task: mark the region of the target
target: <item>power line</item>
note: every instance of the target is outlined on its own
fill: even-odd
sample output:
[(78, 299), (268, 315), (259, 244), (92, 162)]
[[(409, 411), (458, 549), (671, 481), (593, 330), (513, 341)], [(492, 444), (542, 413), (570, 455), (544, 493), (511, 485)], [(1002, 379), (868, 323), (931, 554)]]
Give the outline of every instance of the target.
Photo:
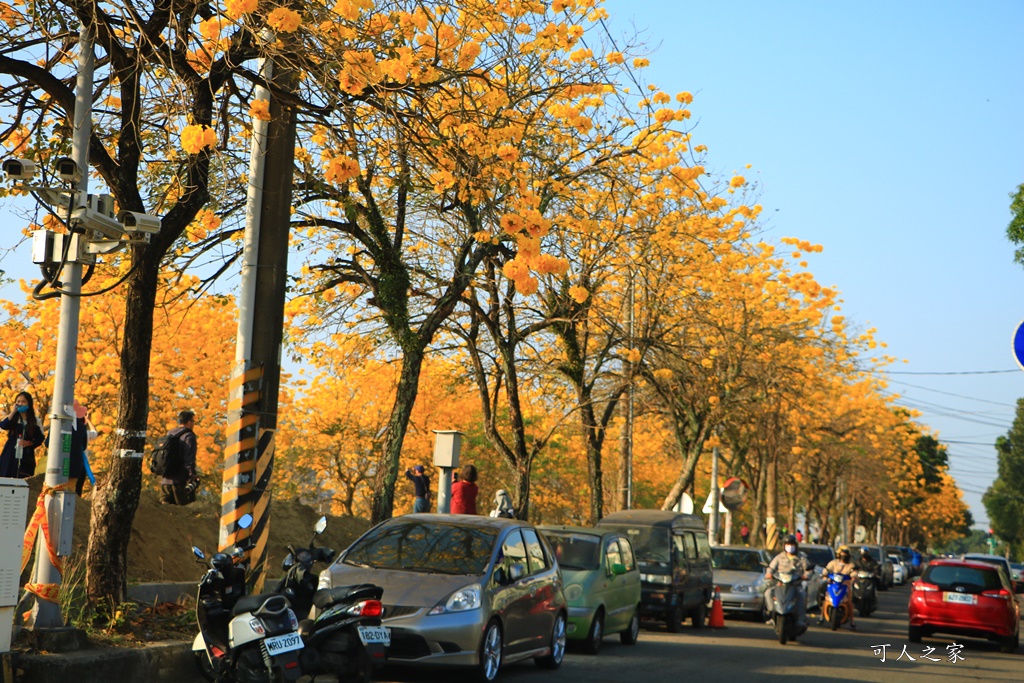
[(1015, 408), (1015, 405), (992, 401), (955, 393), (938, 390), (895, 380), (891, 380), (892, 383), (904, 386), (923, 390), (950, 396), (960, 398), (986, 403), (999, 406), (1011, 408)]
[(924, 375), (937, 376), (960, 375), (974, 375), (995, 374), (1018, 373), (1022, 371), (1019, 367), (1015, 369), (1003, 370), (971, 371), (928, 372), (896, 371), (885, 371), (885, 374), (894, 375)]

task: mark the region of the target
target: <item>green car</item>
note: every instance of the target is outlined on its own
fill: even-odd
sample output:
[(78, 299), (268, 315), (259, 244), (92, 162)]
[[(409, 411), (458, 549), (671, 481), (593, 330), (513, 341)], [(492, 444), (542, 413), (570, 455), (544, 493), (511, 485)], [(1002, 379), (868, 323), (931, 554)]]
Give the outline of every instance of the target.
[(619, 633), (621, 642), (630, 646), (637, 641), (640, 626), (639, 607), (641, 596), (641, 579), (630, 542), (624, 534), (612, 529), (591, 528), (564, 526), (539, 526), (540, 530), (553, 550), (563, 577), (564, 592), (568, 606), (568, 640), (582, 641), (586, 652), (596, 654), (605, 635)]

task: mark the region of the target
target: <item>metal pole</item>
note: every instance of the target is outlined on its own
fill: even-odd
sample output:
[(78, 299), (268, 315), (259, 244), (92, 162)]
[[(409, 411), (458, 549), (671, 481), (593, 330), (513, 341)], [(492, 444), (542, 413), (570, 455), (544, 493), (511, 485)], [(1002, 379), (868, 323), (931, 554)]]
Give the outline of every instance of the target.
[[(634, 394), (635, 385), (633, 376), (634, 362), (630, 360), (630, 382), (627, 400), (627, 436), (628, 440), (626, 451), (626, 509), (632, 509), (633, 474), (633, 447), (634, 425)], [(635, 332), (634, 327), (635, 323), (634, 302), (634, 278), (632, 268), (630, 268), (629, 291), (629, 327), (630, 349), (633, 349)]]
[(724, 530), (723, 545), (731, 545), (732, 525), (732, 515), (731, 511), (727, 511), (725, 515), (726, 519)]
[(714, 446), (712, 452), (711, 490), (710, 495), (711, 509), (711, 514), (709, 530), (709, 534), (711, 545), (718, 545), (718, 536), (720, 524), (719, 513), (720, 498), (718, 482), (718, 471), (719, 451), (717, 446)]
[(450, 512), (451, 489), (454, 468), (448, 467), (440, 467), (441, 472), (438, 482), (437, 507), (436, 512), (446, 514)]
[[(45, 478), (46, 487), (56, 487), (67, 483), (70, 463), (71, 433), (76, 424), (74, 409), (74, 383), (78, 337), (82, 267), (77, 260), (64, 266), (61, 276), (63, 293), (60, 299), (60, 313), (55, 364), (53, 397), (49, 417), (49, 440)], [(72, 158), (84, 172), (77, 184), (75, 196), (81, 204), (86, 202), (89, 166), (88, 147), (91, 134), (91, 118), (94, 60), (94, 30), (92, 26), (82, 25), (79, 38), (79, 57), (73, 127)], [(59, 556), (63, 549), (59, 547), (63, 524), (73, 524), (76, 496), (74, 492), (61, 492), (56, 495), (47, 495), (45, 503), (50, 527), (50, 536)], [(52, 565), (44, 538), (40, 532), (33, 583), (60, 587), (61, 573)], [(64, 625), (59, 602), (35, 599), (30, 622), (33, 628), (56, 628)]]

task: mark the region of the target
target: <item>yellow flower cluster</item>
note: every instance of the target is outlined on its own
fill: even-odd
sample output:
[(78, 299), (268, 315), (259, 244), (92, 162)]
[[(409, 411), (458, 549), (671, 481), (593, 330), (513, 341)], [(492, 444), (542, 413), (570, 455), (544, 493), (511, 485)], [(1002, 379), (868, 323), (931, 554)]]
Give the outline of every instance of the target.
[(325, 170), (325, 179), (329, 182), (336, 184), (340, 184), (358, 176), (360, 172), (360, 168), (358, 162), (350, 157), (345, 156), (330, 159)]
[[(589, 293), (587, 289), (581, 286), (571, 286), (568, 291), (570, 297), (578, 303), (583, 303), (589, 297)], [(631, 353), (635, 352), (639, 357), (639, 352), (635, 350), (631, 350)]]
[(300, 13), (284, 7), (279, 7), (271, 11), (267, 16), (267, 22), (275, 31), (285, 33), (293, 32), (301, 25), (302, 21)]
[(671, 380), (674, 375), (673, 371), (668, 368), (659, 368), (653, 372), (653, 375), (657, 380), (665, 382)]
[(216, 146), (217, 140), (216, 134), (214, 130), (208, 126), (190, 125), (184, 128), (181, 134), (181, 146), (188, 154), (192, 155), (197, 154), (205, 148), (212, 148)]
[(249, 108), (249, 113), (252, 118), (264, 121), (271, 121), (270, 108), (270, 104), (268, 100), (261, 99), (257, 99), (252, 101)]
[(208, 40), (215, 41), (219, 39), (222, 28), (222, 19), (219, 17), (213, 17), (211, 18), (200, 22), (199, 27), (199, 31), (202, 36)]
[(240, 18), (245, 14), (253, 13), (257, 8), (258, 0), (225, 0), (225, 14), (232, 19), (236, 19)]
[(735, 175), (730, 181), (730, 187), (734, 188), (738, 188), (744, 185), (746, 181), (744, 177), (740, 175)]
[(609, 64), (622, 64), (624, 61), (624, 55), (620, 52), (614, 51), (610, 52), (606, 55), (606, 59)]

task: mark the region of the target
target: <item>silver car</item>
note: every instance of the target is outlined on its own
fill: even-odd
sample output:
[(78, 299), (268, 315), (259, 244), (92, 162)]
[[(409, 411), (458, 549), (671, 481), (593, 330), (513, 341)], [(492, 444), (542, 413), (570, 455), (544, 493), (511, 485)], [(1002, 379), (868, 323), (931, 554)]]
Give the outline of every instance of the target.
[(411, 514), (384, 521), (360, 537), (320, 576), (320, 587), (370, 583), (383, 587), (383, 625), (391, 630), (388, 664), (473, 666), (482, 680), (493, 681), (503, 664), (532, 657), (542, 668), (557, 668), (562, 663), (566, 642), (567, 608), (557, 561), (544, 539), (531, 524), (517, 520), (466, 515)]
[(764, 573), (772, 558), (766, 550), (744, 546), (716, 546), (711, 548), (714, 583), (720, 594), (723, 611), (727, 613), (743, 613), (760, 622), (764, 622), (767, 617), (764, 598)]

